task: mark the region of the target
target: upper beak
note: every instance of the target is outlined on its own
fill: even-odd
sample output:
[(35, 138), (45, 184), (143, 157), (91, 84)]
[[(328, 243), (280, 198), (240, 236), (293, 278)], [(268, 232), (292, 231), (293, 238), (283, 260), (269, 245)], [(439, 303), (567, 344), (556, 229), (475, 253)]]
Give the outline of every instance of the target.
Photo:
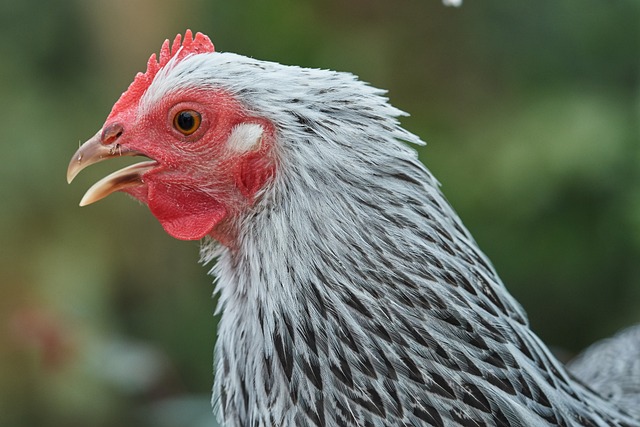
[[(143, 154), (136, 151), (124, 148), (114, 141), (108, 144), (103, 143), (104, 134), (101, 130), (78, 149), (70, 161), (67, 172), (67, 180), (69, 184), (82, 170), (91, 165), (108, 159), (123, 156), (137, 156)], [(114, 192), (142, 184), (142, 175), (159, 164), (154, 161), (147, 161), (134, 164), (119, 170), (107, 176), (96, 183), (87, 191), (80, 202), (81, 207), (95, 202)]]

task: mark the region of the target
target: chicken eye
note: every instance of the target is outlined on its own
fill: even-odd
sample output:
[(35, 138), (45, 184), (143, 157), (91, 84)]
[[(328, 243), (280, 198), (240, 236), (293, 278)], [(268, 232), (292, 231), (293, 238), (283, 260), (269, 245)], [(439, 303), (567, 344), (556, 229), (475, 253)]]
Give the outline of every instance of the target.
[(201, 123), (201, 115), (197, 112), (193, 110), (182, 110), (175, 115), (173, 122), (174, 128), (181, 133), (186, 136), (193, 134), (199, 127)]

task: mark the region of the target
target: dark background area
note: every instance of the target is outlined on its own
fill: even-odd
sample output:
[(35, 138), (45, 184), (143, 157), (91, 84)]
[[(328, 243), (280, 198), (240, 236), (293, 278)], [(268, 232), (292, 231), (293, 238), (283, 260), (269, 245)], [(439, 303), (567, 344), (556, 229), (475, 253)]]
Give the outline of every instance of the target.
[(634, 0), (466, 1), (462, 8), (449, 8), (434, 0), (205, 1), (0, 1), (0, 239), (0, 424), (4, 426), (213, 426), (209, 406), (215, 326), (212, 280), (198, 261), (198, 243), (172, 240), (144, 207), (119, 194), (81, 210), (76, 206), (87, 187), (116, 167), (113, 163), (91, 167), (69, 187), (64, 180), (68, 161), (78, 145), (98, 131), (115, 101), (163, 40), (189, 28), (209, 34), (218, 49), (282, 63), (350, 71), (378, 87), (388, 89), (392, 104), (412, 114), (402, 123), (429, 143), (419, 154), (440, 181), (444, 192), (493, 262), (507, 286), (527, 310), (533, 328), (547, 344), (568, 357), (594, 341), (640, 320), (640, 257), (639, 4)]

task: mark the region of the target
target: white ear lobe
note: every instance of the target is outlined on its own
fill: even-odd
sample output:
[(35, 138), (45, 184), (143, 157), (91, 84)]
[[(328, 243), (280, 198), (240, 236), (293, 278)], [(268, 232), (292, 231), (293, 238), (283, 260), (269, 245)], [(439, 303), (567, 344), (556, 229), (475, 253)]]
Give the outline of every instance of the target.
[(241, 153), (259, 149), (264, 130), (261, 125), (253, 123), (245, 123), (234, 126), (227, 141), (227, 146), (230, 150)]

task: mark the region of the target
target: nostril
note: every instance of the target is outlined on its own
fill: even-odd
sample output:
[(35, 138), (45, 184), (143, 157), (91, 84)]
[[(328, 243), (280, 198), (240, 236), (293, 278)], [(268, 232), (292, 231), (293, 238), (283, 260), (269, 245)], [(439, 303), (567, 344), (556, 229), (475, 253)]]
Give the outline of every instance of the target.
[(101, 140), (102, 144), (108, 145), (114, 143), (122, 134), (124, 130), (123, 126), (118, 123), (113, 123), (104, 129), (101, 136)]

